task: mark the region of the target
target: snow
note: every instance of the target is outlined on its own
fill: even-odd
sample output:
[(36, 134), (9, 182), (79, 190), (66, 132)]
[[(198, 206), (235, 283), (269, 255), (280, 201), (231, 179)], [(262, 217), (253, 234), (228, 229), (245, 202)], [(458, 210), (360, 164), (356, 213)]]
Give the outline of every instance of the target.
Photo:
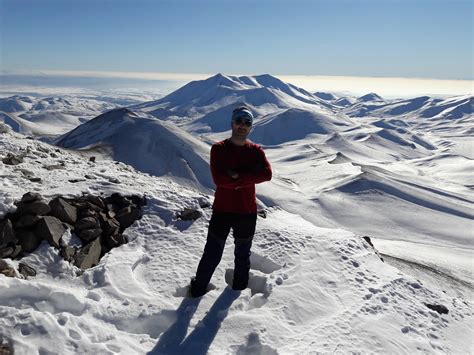
[[(148, 196), (143, 218), (125, 231), (131, 242), (111, 251), (93, 268), (81, 274), (45, 243), (21, 261), (35, 267), (38, 276), (25, 280), (0, 276), (0, 334), (12, 340), (17, 354), (43, 353), (268, 354), (322, 353), (472, 353), (473, 215), (473, 147), (470, 137), (473, 110), (465, 110), (472, 97), (458, 97), (441, 100), (426, 98), (381, 101), (375, 93), (361, 101), (351, 97), (326, 100), (267, 75), (234, 77), (219, 74), (206, 80), (193, 82), (163, 98), (126, 109), (96, 105), (100, 98), (54, 97), (50, 98), (30, 97), (36, 113), (21, 118), (16, 111), (1, 113), (6, 124), (37, 124), (34, 132), (51, 133), (58, 147), (13, 132), (0, 134), (0, 154), (26, 152), (25, 162), (15, 167), (0, 163), (0, 217), (15, 210), (14, 202), (28, 191), (40, 192), (47, 200), (57, 195), (78, 196), (87, 193), (106, 195), (116, 192)], [(223, 258), (211, 282), (210, 292), (198, 300), (184, 297), (203, 250), (211, 210), (202, 206), (212, 202), (213, 187), (208, 165), (210, 144), (229, 135), (229, 114), (235, 104), (248, 100), (256, 116), (252, 139), (263, 146), (274, 172), (272, 181), (257, 186), (258, 207), (266, 210), (267, 218), (259, 218), (251, 258), (251, 276), (248, 289), (238, 293), (227, 286), (232, 280), (233, 256), (232, 236), (228, 239)], [(53, 112), (83, 112), (87, 120), (73, 122), (48, 114), (50, 105), (60, 105)], [(198, 208), (204, 215), (196, 221), (181, 221), (175, 216), (185, 208)], [(425, 304), (445, 305), (450, 313), (440, 315)], [(368, 235), (386, 262), (381, 261), (371, 246), (361, 238)], [(42, 179), (41, 183), (32, 183), (24, 177), (25, 170)], [(50, 171), (43, 167), (64, 162), (66, 168)], [(422, 117), (422, 111), (436, 107), (431, 117)], [(88, 161), (90, 155), (97, 156), (96, 163)], [(68, 243), (75, 243), (74, 237), (67, 234)], [(7, 261), (17, 267), (19, 260)]]

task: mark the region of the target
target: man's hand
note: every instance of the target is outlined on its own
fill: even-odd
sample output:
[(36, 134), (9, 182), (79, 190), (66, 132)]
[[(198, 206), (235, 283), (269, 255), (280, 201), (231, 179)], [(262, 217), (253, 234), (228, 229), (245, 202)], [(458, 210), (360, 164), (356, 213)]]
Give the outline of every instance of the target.
[(238, 179), (239, 177), (238, 173), (233, 170), (229, 169), (227, 169), (227, 173), (230, 177), (234, 179)]

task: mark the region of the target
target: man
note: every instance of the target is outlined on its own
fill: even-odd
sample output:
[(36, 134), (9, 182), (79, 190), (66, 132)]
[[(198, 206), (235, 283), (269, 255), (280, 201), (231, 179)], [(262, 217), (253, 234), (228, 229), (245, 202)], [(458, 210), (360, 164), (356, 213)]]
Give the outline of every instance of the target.
[(255, 184), (271, 180), (272, 174), (271, 167), (261, 147), (246, 139), (253, 125), (253, 115), (249, 108), (244, 105), (233, 110), (231, 123), (232, 133), (230, 138), (214, 144), (211, 149), (211, 159), (210, 164), (212, 176), (216, 186), (215, 199), (213, 205), (213, 213), (210, 221), (205, 248), (195, 276), (191, 282), (190, 292), (192, 297), (200, 297), (206, 293), (206, 289), (217, 266), (221, 259), (227, 236), (232, 228), (235, 247), (234, 275), (232, 289), (237, 290), (244, 290), (248, 284), (250, 264), (250, 251), (256, 226), (257, 214)]

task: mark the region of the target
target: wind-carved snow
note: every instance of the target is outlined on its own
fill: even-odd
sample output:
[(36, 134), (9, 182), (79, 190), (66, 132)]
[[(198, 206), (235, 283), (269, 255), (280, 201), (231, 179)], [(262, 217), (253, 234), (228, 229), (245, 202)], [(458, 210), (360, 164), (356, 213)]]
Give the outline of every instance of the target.
[[(143, 218), (126, 230), (131, 242), (115, 249), (81, 277), (75, 277), (75, 267), (63, 261), (52, 248), (41, 248), (23, 260), (39, 270), (38, 277), (24, 280), (0, 278), (0, 329), (4, 336), (12, 338), (19, 353), (43, 352), (76, 353), (240, 353), (472, 353), (472, 225), (473, 209), (472, 97), (438, 99), (423, 97), (410, 100), (386, 100), (374, 94), (359, 98), (311, 94), (270, 76), (231, 77), (220, 74), (206, 80), (194, 82), (161, 99), (125, 109), (114, 110), (92, 119), (61, 137), (60, 143), (78, 151), (80, 156), (62, 149), (52, 155), (55, 148), (13, 133), (0, 135), (0, 151), (19, 153), (30, 150), (21, 166), (0, 165), (0, 216), (12, 211), (27, 186), (49, 198), (56, 195), (107, 194), (114, 192), (146, 194), (149, 202)], [(266, 209), (267, 219), (259, 218), (252, 251), (249, 288), (239, 293), (230, 289), (233, 265), (232, 235), (206, 295), (199, 299), (186, 298), (190, 277), (194, 274), (205, 243), (211, 209), (199, 207), (212, 202), (212, 184), (208, 164), (209, 144), (229, 136), (231, 109), (241, 102), (248, 102), (256, 116), (252, 139), (263, 145), (273, 169), (273, 181), (256, 186), (259, 206)], [(176, 215), (185, 208), (199, 208), (204, 216), (194, 222), (177, 220)], [(360, 235), (368, 235), (387, 262), (383, 263)], [(62, 160), (68, 168), (51, 172), (43, 168)], [(425, 305), (445, 305), (450, 313), (441, 315)], [(18, 109), (29, 110), (36, 98), (24, 99)], [(25, 178), (30, 173), (42, 178), (42, 183), (33, 185)], [(2, 117), (12, 125), (21, 118), (7, 112)], [(79, 157), (97, 155), (96, 164)], [(101, 158), (108, 150), (117, 161)]]

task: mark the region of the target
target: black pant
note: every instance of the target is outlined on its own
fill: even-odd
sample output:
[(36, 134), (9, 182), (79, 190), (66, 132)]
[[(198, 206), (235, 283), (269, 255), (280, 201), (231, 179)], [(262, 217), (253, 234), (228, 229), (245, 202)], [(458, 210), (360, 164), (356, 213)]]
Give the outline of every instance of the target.
[(199, 264), (195, 278), (192, 287), (197, 294), (204, 293), (211, 278), (222, 257), (226, 239), (232, 227), (235, 247), (234, 253), (235, 257), (234, 264), (234, 278), (232, 287), (236, 290), (244, 290), (247, 286), (249, 277), (250, 261), (250, 251), (255, 230), (257, 217), (257, 213), (247, 214), (223, 213), (213, 212), (209, 225), (207, 240), (202, 258)]

